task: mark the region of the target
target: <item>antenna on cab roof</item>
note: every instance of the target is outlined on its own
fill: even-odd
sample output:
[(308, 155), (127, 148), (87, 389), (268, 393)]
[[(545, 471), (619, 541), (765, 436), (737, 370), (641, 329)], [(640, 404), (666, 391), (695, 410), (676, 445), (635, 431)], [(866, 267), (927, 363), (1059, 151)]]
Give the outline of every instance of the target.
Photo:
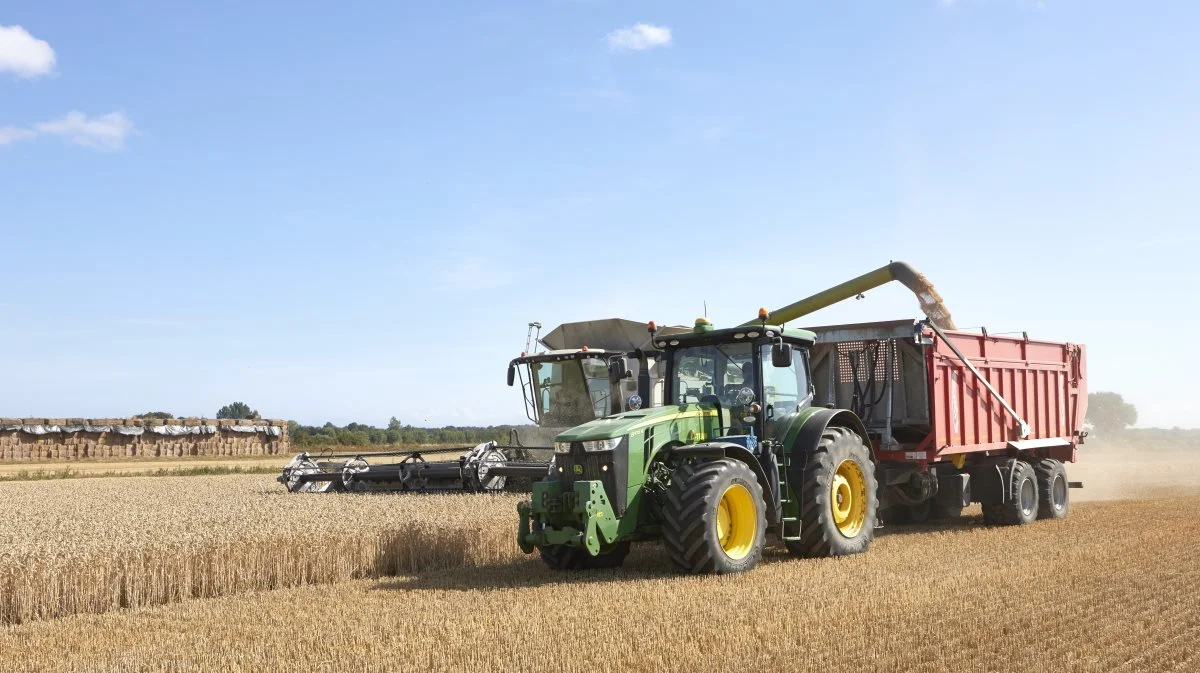
[(527, 337), (524, 352), (534, 354), (530, 347), (532, 343), (535, 350), (536, 349), (540, 335), (540, 331), (542, 327), (541, 323), (536, 321), (528, 323)]

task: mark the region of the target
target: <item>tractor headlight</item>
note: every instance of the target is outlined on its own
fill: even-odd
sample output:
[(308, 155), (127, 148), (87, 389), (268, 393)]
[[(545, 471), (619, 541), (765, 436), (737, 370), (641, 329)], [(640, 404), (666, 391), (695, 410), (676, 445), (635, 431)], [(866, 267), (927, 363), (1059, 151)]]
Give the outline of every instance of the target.
[(608, 439), (582, 442), (584, 451), (589, 452), (611, 451), (617, 448), (621, 441), (621, 437)]
[(570, 452), (571, 442), (554, 442), (554, 452), (557, 454), (566, 454)]

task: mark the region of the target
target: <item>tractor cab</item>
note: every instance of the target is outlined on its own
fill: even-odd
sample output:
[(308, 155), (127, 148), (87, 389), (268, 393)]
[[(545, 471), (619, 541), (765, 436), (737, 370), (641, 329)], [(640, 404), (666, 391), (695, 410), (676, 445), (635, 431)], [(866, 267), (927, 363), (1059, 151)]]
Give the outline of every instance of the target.
[(707, 319), (701, 317), (691, 333), (655, 339), (655, 346), (663, 351), (666, 366), (665, 394), (670, 403), (680, 405), (697, 404), (717, 410), (717, 425), (715, 439), (741, 444), (754, 451), (761, 439), (773, 439), (777, 429), (811, 404), (813, 397), (809, 374), (809, 350), (816, 337), (809, 331), (763, 324), (715, 330)]
[[(760, 556), (768, 528), (798, 555), (837, 555), (864, 550), (872, 535), (874, 482), (871, 462), (861, 421), (848, 412), (814, 407), (808, 354), (816, 339), (813, 332), (768, 324), (765, 310), (757, 323), (719, 330), (702, 317), (689, 332), (662, 334), (650, 323), (651, 345), (662, 354), (664, 393), (662, 405), (606, 416), (563, 431), (554, 438), (554, 458), (547, 478), (533, 485), (532, 499), (519, 505), (518, 545), (528, 553), (538, 552), (552, 568), (596, 568), (620, 566), (632, 542), (661, 539), (675, 565), (692, 572), (736, 572), (754, 567)], [(824, 498), (821, 507), (801, 508), (802, 499)], [(692, 525), (697, 516), (706, 524)]]

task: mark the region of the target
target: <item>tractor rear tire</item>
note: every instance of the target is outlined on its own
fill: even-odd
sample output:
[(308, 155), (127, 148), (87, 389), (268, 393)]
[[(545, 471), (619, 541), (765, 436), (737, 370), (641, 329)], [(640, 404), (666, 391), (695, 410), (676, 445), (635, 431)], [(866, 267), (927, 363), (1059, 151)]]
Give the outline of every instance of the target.
[(743, 462), (728, 457), (715, 460), (682, 464), (672, 473), (671, 484), (665, 495), (661, 512), (664, 544), (671, 560), (680, 570), (695, 574), (724, 574), (747, 571), (755, 567), (761, 558), (767, 528), (763, 490), (754, 472)]
[(1013, 463), (1012, 472), (1005, 485), (1006, 492), (1004, 502), (998, 503), (986, 503), (982, 505), (984, 522), (990, 525), (1025, 525), (1031, 523), (1037, 518), (1039, 500), (1037, 479), (1034, 468), (1028, 463), (1018, 460)]
[(1060, 461), (1053, 459), (1042, 459), (1035, 466), (1039, 498), (1037, 519), (1064, 519), (1069, 512), (1069, 486), (1064, 465)]
[(859, 435), (848, 428), (830, 427), (825, 430), (818, 445), (807, 458), (799, 491), (799, 500), (801, 524), (799, 540), (786, 541), (787, 551), (797, 556), (812, 558), (847, 555), (866, 552), (873, 537), (878, 515), (878, 487), (869, 450)]
[(600, 555), (594, 556), (588, 553), (586, 549), (564, 545), (546, 545), (539, 549), (542, 560), (550, 568), (556, 570), (586, 570), (612, 568), (621, 567), (630, 549), (630, 543), (626, 541), (616, 543), (602, 550)]

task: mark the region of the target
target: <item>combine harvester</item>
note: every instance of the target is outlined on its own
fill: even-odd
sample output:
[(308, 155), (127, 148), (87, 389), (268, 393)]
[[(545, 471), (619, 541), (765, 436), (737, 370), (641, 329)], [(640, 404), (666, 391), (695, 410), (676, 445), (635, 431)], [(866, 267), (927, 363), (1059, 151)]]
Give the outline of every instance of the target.
[[(539, 339), (540, 323), (531, 323), (524, 354), (508, 363), (508, 386), (520, 382), (527, 416), (536, 427), (513, 429), (508, 446), (489, 441), (472, 447), (363, 453), (302, 453), (293, 457), (277, 480), (293, 492), (407, 492), (528, 490), (531, 482), (547, 475), (554, 436), (565, 429), (616, 413), (641, 408), (644, 399), (657, 406), (662, 401), (662, 378), (657, 372), (655, 351), (641, 348), (649, 344), (642, 323), (618, 319), (565, 323)], [(550, 350), (528, 353), (531, 343)], [(437, 459), (438, 455), (458, 453), (458, 457)], [(670, 333), (685, 332), (685, 328), (667, 328)]]
[[(531, 500), (519, 504), (518, 543), (527, 554), (538, 550), (547, 566), (562, 569), (620, 566), (634, 541), (661, 540), (676, 567), (690, 573), (731, 573), (755, 568), (770, 532), (796, 557), (827, 557), (866, 552), (881, 521), (896, 522), (956, 517), (968, 503), (981, 503), (987, 524), (1016, 525), (1067, 516), (1069, 483), (1063, 464), (1076, 458), (1087, 401), (1085, 349), (1079, 345), (956, 330), (933, 286), (906, 264), (894, 263), (855, 279), (736, 327), (719, 329), (700, 318), (690, 334), (651, 334), (664, 362), (664, 407), (628, 412), (580, 425), (557, 436), (550, 476), (534, 484)], [(915, 291), (928, 318), (796, 330), (782, 325), (896, 279)]]

